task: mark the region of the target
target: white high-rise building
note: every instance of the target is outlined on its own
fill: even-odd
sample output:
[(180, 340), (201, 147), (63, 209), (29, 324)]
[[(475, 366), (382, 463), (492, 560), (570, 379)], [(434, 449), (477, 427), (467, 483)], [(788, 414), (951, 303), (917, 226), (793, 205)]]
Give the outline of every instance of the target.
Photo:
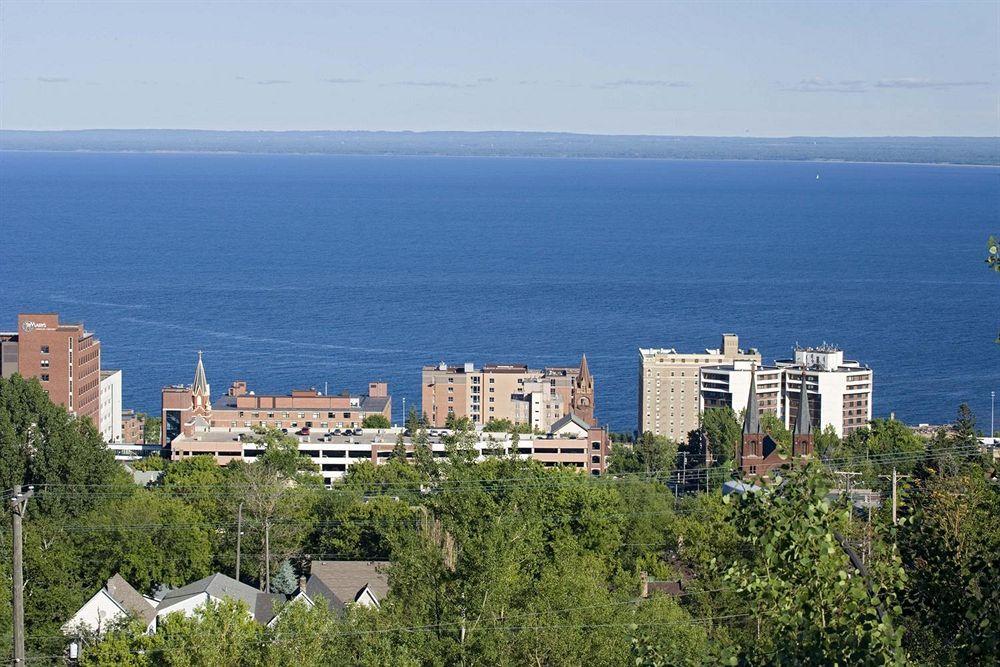
[(107, 443), (122, 443), (122, 370), (102, 370), (100, 374), (100, 397), (99, 401), (100, 425), (102, 436)]
[(794, 349), (794, 359), (776, 360), (774, 366), (762, 366), (746, 360), (704, 367), (700, 370), (700, 410), (725, 406), (730, 407), (738, 414), (747, 407), (751, 373), (755, 373), (756, 391), (760, 414), (770, 413), (780, 418), (786, 427), (791, 428), (798, 414), (801, 382), (805, 378), (813, 430), (817, 432), (831, 425), (840, 437), (865, 426), (872, 418), (873, 371), (857, 361), (844, 360), (842, 350), (829, 346)]
[(873, 370), (855, 360), (845, 360), (842, 350), (833, 346), (823, 345), (816, 347), (795, 347), (794, 359), (776, 360), (776, 366), (784, 370), (785, 382), (785, 403), (786, 425), (793, 423), (798, 410), (798, 399), (801, 380), (805, 376), (814, 426), (820, 429), (832, 424), (841, 438), (866, 425), (872, 418)]

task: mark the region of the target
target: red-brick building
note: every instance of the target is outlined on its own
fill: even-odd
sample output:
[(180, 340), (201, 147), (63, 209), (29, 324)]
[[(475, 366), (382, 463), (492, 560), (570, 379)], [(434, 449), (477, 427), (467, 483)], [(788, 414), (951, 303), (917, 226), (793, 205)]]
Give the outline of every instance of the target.
[(756, 371), (751, 374), (750, 388), (743, 429), (739, 460), (740, 469), (745, 476), (754, 476), (769, 477), (773, 470), (810, 456), (814, 453), (814, 437), (810, 408), (804, 376), (800, 386), (800, 393), (797, 405), (802, 407), (797, 412), (792, 436), (793, 440), (791, 457), (787, 458), (780, 453), (778, 444), (770, 434), (764, 432), (760, 422), (761, 409), (757, 401), (756, 380)]
[(57, 313), (31, 314), (21, 313), (18, 317), (18, 328), (16, 332), (0, 333), (0, 371), (5, 377), (17, 373), (27, 378), (37, 378), (52, 401), (67, 408), (70, 413), (83, 417), (89, 417), (95, 426), (100, 430), (101, 345), (99, 340), (79, 323), (61, 323)]
[(258, 395), (248, 389), (246, 382), (237, 380), (231, 384), (226, 394), (213, 403), (200, 351), (194, 380), (191, 386), (177, 385), (165, 387), (161, 394), (161, 443), (166, 446), (179, 435), (212, 428), (240, 429), (259, 427), (298, 430), (304, 427), (322, 429), (360, 427), (365, 417), (374, 414), (381, 414), (391, 420), (391, 400), (386, 382), (370, 382), (368, 394), (355, 396), (345, 394), (333, 396), (325, 395), (313, 388), (293, 390), (289, 395)]

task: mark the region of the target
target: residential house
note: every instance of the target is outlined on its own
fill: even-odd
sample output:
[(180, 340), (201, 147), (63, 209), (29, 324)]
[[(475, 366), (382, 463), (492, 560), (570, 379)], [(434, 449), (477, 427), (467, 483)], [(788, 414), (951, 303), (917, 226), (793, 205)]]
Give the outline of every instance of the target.
[(80, 608), (73, 617), (62, 626), (63, 634), (76, 635), (87, 633), (99, 634), (107, 630), (109, 626), (131, 616), (149, 628), (154, 624), (158, 601), (150, 597), (142, 595), (119, 574), (114, 574), (105, 585)]

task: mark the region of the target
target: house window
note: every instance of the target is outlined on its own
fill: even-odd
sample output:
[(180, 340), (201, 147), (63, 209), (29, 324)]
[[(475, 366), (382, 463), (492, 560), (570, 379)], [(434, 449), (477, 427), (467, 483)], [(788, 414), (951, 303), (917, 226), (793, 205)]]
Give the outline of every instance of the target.
[(41, 381), (45, 382), (49, 381), (49, 375), (47, 374), (41, 374), (42, 375), (40, 377)]
[(44, 359), (40, 361), (40, 366), (43, 368), (47, 368), (51, 365), (48, 359)]
[(42, 345), (40, 348), (40, 352), (43, 354), (48, 354), (50, 353), (50, 349), (48, 345)]

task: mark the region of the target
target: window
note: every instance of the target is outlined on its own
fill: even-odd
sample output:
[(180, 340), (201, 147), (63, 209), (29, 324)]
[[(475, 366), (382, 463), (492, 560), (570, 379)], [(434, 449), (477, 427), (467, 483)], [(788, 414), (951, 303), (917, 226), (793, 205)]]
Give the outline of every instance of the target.
[(43, 368), (47, 368), (51, 365), (48, 359), (44, 359), (40, 361), (40, 366)]
[(40, 377), (41, 381), (45, 382), (49, 381), (49, 375), (47, 374), (41, 374), (42, 375)]
[(48, 345), (42, 345), (40, 348), (40, 352), (43, 354), (48, 354), (50, 353), (50, 349)]

